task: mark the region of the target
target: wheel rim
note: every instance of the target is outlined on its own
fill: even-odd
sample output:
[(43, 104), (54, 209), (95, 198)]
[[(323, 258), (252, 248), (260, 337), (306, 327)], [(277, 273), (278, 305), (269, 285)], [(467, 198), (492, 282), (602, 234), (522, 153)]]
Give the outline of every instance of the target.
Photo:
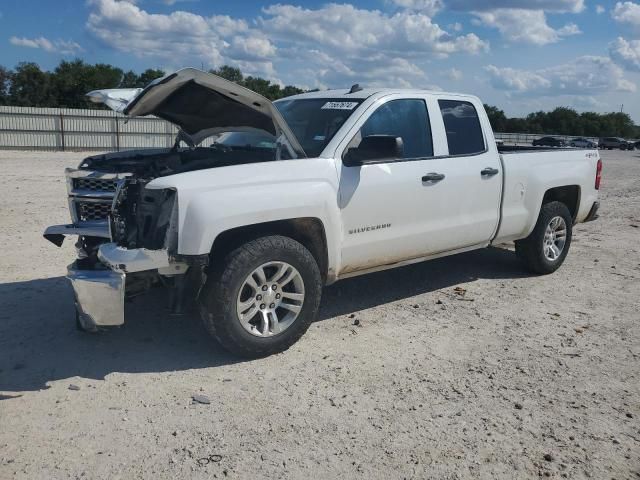
[(543, 245), (544, 255), (547, 260), (551, 261), (555, 261), (559, 258), (563, 251), (566, 243), (567, 227), (566, 223), (563, 217), (557, 216), (551, 219), (546, 228), (544, 238)]
[(292, 325), (298, 317), (303, 305), (305, 296), (304, 283), (302, 277), (296, 268), (286, 262), (275, 261), (262, 264), (247, 276), (238, 294), (236, 310), (238, 319), (245, 330), (254, 336), (263, 337), (269, 337), (281, 333)]

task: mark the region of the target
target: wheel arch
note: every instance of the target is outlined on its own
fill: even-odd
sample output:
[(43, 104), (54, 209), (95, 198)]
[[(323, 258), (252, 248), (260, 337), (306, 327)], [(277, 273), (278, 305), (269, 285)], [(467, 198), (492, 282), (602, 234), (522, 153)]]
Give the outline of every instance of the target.
[(323, 222), (317, 217), (300, 217), (240, 226), (221, 232), (214, 240), (209, 257), (209, 265), (216, 265), (232, 250), (236, 247), (251, 240), (264, 236), (273, 235), (282, 235), (297, 241), (307, 248), (317, 262), (324, 283), (326, 283), (330, 266), (326, 232)]
[(581, 189), (580, 185), (566, 185), (564, 186), (559, 186), (548, 189), (545, 193), (542, 200), (542, 205), (549, 203), (553, 201), (558, 201), (564, 203), (570, 211), (572, 218), (575, 224), (580, 205), (580, 201)]

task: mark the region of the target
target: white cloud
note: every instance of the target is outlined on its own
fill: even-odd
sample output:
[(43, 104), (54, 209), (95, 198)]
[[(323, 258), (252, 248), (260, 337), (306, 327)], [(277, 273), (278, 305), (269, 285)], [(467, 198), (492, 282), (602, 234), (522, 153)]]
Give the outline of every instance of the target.
[(455, 68), (450, 68), (446, 73), (447, 77), (451, 80), (454, 81), (458, 81), (462, 79), (463, 75), (462, 71), (459, 70)]
[(577, 25), (570, 23), (557, 30), (554, 29), (548, 25), (544, 11), (540, 10), (508, 9), (497, 9), (497, 10), (482, 12), (473, 12), (480, 23), (486, 26), (498, 29), (503, 36), (509, 41), (537, 45), (544, 45), (558, 42), (564, 36), (573, 35), (581, 33)]
[(430, 16), (433, 16), (441, 10), (443, 9), (444, 5), (443, 0), (392, 0), (392, 3), (399, 7), (404, 8), (411, 10), (420, 12)]
[(635, 26), (640, 27), (640, 4), (629, 1), (624, 2), (617, 2), (614, 9), (612, 10), (611, 15), (613, 19), (620, 23), (627, 23)]
[(491, 65), (485, 68), (490, 77), (490, 82), (494, 88), (516, 95), (549, 96), (597, 95), (615, 91), (632, 92), (636, 90), (636, 85), (625, 79), (622, 69), (616, 65), (608, 57), (584, 56), (566, 64), (532, 71), (509, 68), (501, 68)]
[[(177, 3), (185, 3), (190, 2), (188, 3), (197, 2), (200, 0), (162, 0), (162, 4), (163, 3), (168, 6), (172, 6)], [(135, 0), (131, 3), (136, 3)], [(129, 0), (127, 1), (131, 1), (133, 0)]]
[(517, 9), (540, 10), (545, 10), (549, 12), (569, 12), (578, 13), (585, 9), (584, 0), (447, 0), (447, 7), (455, 10), (468, 11), (488, 11), (500, 9)]
[(558, 35), (562, 37), (565, 36), (569, 36), (581, 34), (583, 33), (575, 23), (568, 23), (563, 27), (559, 29), (556, 31)]
[(463, 30), (463, 26), (461, 23), (457, 22), (454, 23), (449, 25), (448, 24), (448, 28), (453, 31), (458, 32), (462, 31)]
[(599, 15), (605, 12), (605, 8), (601, 5), (596, 5), (595, 9), (597, 14), (599, 14)]
[(143, 9), (141, 2), (110, 0), (88, 0), (92, 10), (86, 24), (88, 30), (105, 44), (117, 50), (141, 57), (154, 57), (173, 64), (205, 64), (210, 67), (228, 64), (239, 67), (247, 74), (260, 75), (276, 82), (274, 62), (287, 65), (286, 71), (296, 71), (295, 83), (341, 85), (353, 79), (373, 85), (382, 83), (424, 86), (428, 76), (416, 64), (458, 53), (475, 54), (489, 50), (489, 44), (473, 33), (462, 35), (448, 32), (432, 21), (431, 17), (422, 12), (431, 5), (436, 9), (441, 0), (425, 0), (409, 2), (421, 12), (402, 7), (396, 14), (386, 14), (376, 10), (360, 9), (351, 5), (328, 4), (317, 9), (308, 9), (296, 6), (279, 4), (264, 8), (261, 16), (252, 21), (221, 15), (207, 17), (193, 13), (177, 10), (167, 14), (151, 13)]
[(353, 53), (366, 51), (379, 53), (398, 54), (409, 56), (428, 53), (440, 56), (461, 52), (473, 54), (488, 50), (488, 43), (473, 34), (453, 36), (434, 23), (428, 15), (404, 11), (388, 16), (376, 10), (359, 9), (349, 4), (329, 4), (315, 10), (307, 9), (298, 6), (277, 4), (262, 10), (267, 17), (260, 20), (263, 30), (285, 42), (294, 42), (325, 47), (341, 53)]
[(628, 41), (621, 37), (618, 37), (615, 41), (609, 44), (609, 53), (611, 58), (618, 64), (627, 70), (640, 72), (640, 40), (634, 40)]
[(406, 88), (418, 85), (424, 88), (431, 88), (426, 84), (427, 76), (423, 70), (415, 64), (403, 58), (389, 58), (382, 54), (370, 57), (349, 60), (348, 64), (328, 55), (321, 55), (319, 64), (318, 78), (320, 82), (329, 86), (343, 85), (353, 83), (360, 83), (367, 86), (384, 86), (395, 85)]
[(73, 55), (84, 50), (82, 48), (78, 43), (71, 41), (58, 40), (52, 41), (44, 37), (33, 38), (19, 37), (13, 36), (8, 40), (12, 45), (31, 48), (41, 49), (51, 53), (57, 53), (65, 55)]
[(299, 69), (290, 64), (289, 68), (296, 71), (297, 82), (305, 82), (319, 88), (346, 85), (359, 82), (369, 86), (400, 86), (439, 89), (437, 85), (430, 84), (428, 77), (420, 65), (434, 58), (443, 58), (456, 53), (476, 54), (488, 50), (490, 45), (474, 34), (458, 35), (447, 32), (434, 22), (425, 14), (407, 10), (388, 15), (376, 10), (366, 10), (345, 4), (329, 4), (317, 9), (308, 9), (298, 6), (277, 4), (263, 9), (263, 15), (256, 24), (279, 46), (279, 58), (302, 63)]
[(140, 57), (150, 56), (179, 61), (184, 64), (204, 61), (210, 66), (217, 66), (227, 63), (239, 66), (251, 62), (255, 73), (271, 76), (274, 70), (271, 61), (278, 50), (262, 32), (251, 26), (244, 20), (222, 15), (207, 17), (184, 11), (175, 11), (168, 14), (151, 14), (129, 1), (105, 0), (90, 0), (90, 5), (93, 9), (87, 21), (87, 27), (89, 31), (108, 46)]
[(496, 88), (518, 93), (532, 92), (549, 89), (551, 86), (551, 82), (541, 75), (534, 72), (522, 70), (517, 70), (509, 67), (501, 68), (490, 65), (484, 68), (490, 75), (492, 85)]

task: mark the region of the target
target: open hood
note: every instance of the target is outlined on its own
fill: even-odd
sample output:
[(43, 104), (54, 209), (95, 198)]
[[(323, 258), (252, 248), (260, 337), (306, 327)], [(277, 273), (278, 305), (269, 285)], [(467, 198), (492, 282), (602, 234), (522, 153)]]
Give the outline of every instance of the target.
[(196, 144), (209, 135), (229, 130), (266, 132), (275, 136), (280, 143), (285, 143), (295, 157), (307, 157), (295, 136), (275, 106), (266, 98), (250, 90), (215, 75), (191, 68), (186, 68), (155, 80), (143, 89), (117, 89), (95, 90), (87, 94), (90, 100), (97, 103), (104, 103), (112, 109), (131, 117), (138, 116), (154, 115), (173, 123), (190, 136)]

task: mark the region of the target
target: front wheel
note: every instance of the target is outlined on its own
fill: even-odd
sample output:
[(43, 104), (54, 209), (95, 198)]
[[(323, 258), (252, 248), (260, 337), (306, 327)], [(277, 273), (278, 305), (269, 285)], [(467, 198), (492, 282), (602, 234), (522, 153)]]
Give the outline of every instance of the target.
[(542, 274), (549, 274), (558, 269), (565, 259), (570, 247), (572, 236), (572, 217), (566, 205), (556, 200), (543, 205), (540, 212), (536, 225), (530, 235), (526, 238), (515, 242), (516, 253), (528, 269), (535, 273)]
[(246, 243), (229, 253), (218, 267), (213, 265), (199, 298), (201, 316), (208, 331), (224, 348), (240, 356), (257, 358), (286, 350), (304, 334), (317, 315), (322, 289), (322, 281), (318, 266), (312, 254), (300, 243), (288, 237), (274, 235), (259, 238)]

